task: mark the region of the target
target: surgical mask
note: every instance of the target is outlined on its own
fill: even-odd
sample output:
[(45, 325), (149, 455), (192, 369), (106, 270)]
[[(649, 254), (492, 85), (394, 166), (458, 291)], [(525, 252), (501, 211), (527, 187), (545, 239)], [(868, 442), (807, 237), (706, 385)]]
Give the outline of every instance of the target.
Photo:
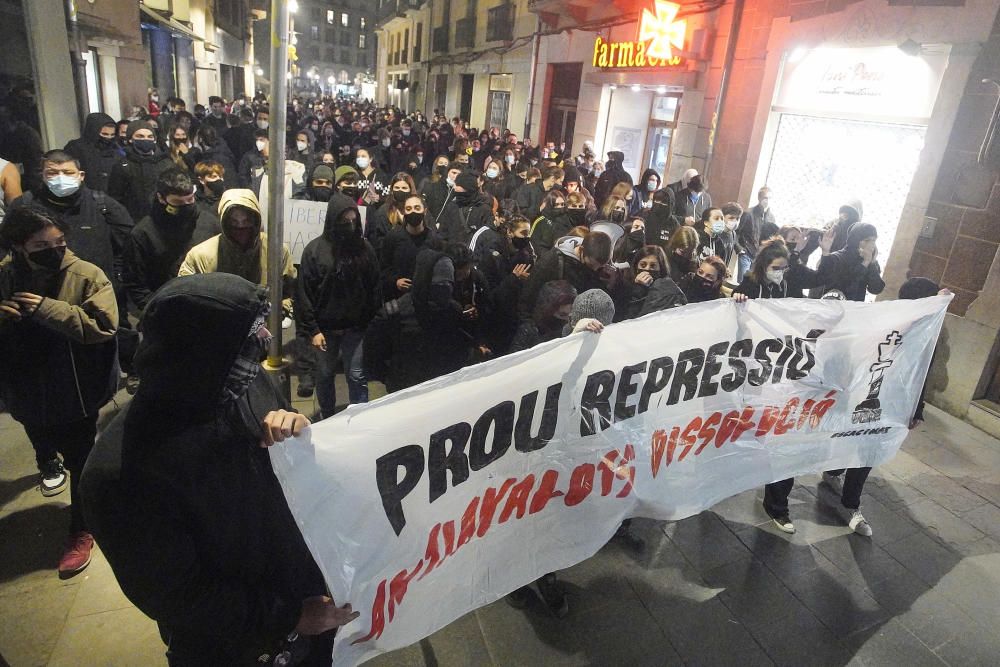
[(267, 144), (267, 142), (262, 140), (259, 140), (255, 142), (257, 152), (263, 152), (263, 151)]
[(488, 178), (493, 179), (497, 178), (499, 175), (499, 171), (495, 169), (488, 169), (485, 173)]
[(258, 128), (262, 130), (267, 130), (269, 127), (269, 121), (265, 120), (258, 120), (256, 124), (257, 124)]
[(54, 271), (60, 269), (66, 250), (66, 246), (56, 246), (28, 253), (27, 256), (30, 261), (39, 266)]
[(370, 164), (370, 159), (366, 157), (356, 157), (356, 163), (357, 167), (363, 170), (368, 168)]
[(650, 192), (654, 192), (657, 188), (657, 181), (653, 180), (649, 180), (647, 183), (647, 190)]
[(714, 221), (711, 225), (711, 233), (714, 235), (720, 234), (726, 230), (726, 225), (724, 221)]
[(79, 178), (71, 175), (61, 174), (52, 178), (46, 180), (47, 186), (51, 193), (57, 197), (67, 197), (75, 193), (79, 190), (81, 184)]
[(784, 275), (785, 271), (780, 269), (768, 269), (766, 272), (766, 280), (779, 286), (783, 280)]
[(506, 154), (505, 159), (506, 164), (510, 165), (514, 165), (515, 163), (515, 157), (512, 155), (507, 155)]
[(420, 226), (424, 221), (426, 215), (422, 212), (410, 212), (403, 215), (405, 224), (411, 227), (416, 228)]
[(150, 154), (154, 152), (156, 145), (155, 139), (133, 139), (132, 144), (136, 151), (142, 154)]
[(383, 139), (381, 142), (382, 146), (387, 148), (391, 145), (391, 140), (389, 139)]
[(405, 136), (410, 136), (411, 130), (407, 129), (404, 128), (402, 131), (402, 135)]
[(302, 152), (306, 151), (308, 145), (307, 142), (301, 141), (297, 141), (296, 143), (297, 151)]

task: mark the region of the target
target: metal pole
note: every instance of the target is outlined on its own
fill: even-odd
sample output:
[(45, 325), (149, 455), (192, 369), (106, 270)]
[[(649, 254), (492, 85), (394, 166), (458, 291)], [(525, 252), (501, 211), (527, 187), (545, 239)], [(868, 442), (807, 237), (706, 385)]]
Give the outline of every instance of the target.
[(728, 92), (729, 82), (734, 60), (736, 47), (740, 31), (744, 6), (744, 0), (734, 0), (733, 16), (724, 61), (720, 86), (713, 117), (714, 126), (710, 135), (703, 178), (703, 182), (707, 185), (711, 170), (715, 147), (720, 129), (723, 112), (723, 106)]
[(266, 366), (273, 370), (282, 367), (282, 314), (281, 303), (283, 296), (283, 227), (285, 152), (287, 101), (289, 22), (289, 0), (271, 0), (271, 59), (270, 63), (271, 95), (269, 109), (268, 209), (268, 266), (269, 292), (272, 305), (268, 326), (273, 335)]
[[(522, 140), (530, 138), (530, 134), (532, 125), (532, 117), (534, 109), (534, 99), (536, 84), (536, 72), (538, 64), (539, 48), (541, 25), (541, 20), (539, 16), (536, 20), (536, 27), (532, 41), (531, 64), (531, 69), (529, 77), (529, 86), (527, 110)], [(536, 141), (536, 145), (540, 142)]]

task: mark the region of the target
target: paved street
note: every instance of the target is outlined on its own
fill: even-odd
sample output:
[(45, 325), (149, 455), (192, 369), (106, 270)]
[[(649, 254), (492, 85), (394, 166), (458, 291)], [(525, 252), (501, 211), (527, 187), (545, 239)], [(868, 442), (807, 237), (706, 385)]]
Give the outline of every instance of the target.
[[(596, 556), (561, 574), (570, 592), (571, 614), (562, 621), (547, 615), (539, 602), (522, 612), (500, 601), (466, 616), (422, 642), (369, 663), (373, 665), (845, 665), (996, 665), (1000, 650), (1000, 464), (1000, 442), (930, 407), (928, 424), (911, 433), (899, 455), (869, 478), (862, 508), (875, 529), (873, 540), (852, 535), (824, 505), (827, 488), (818, 484), (819, 476), (802, 477), (792, 495), (792, 516), (799, 531), (789, 538), (766, 524), (756, 490), (739, 495), (704, 513), (676, 523), (637, 520), (634, 527), (646, 544), (638, 551), (612, 542)], [(61, 582), (54, 571), (68, 520), (67, 493), (49, 500), (38, 494), (31, 448), (21, 428), (4, 414), (0, 425), (0, 665), (163, 665), (163, 648), (154, 624), (126, 600), (98, 549), (90, 568), (73, 579)], [(347, 396), (340, 377), (339, 396)], [(297, 405), (309, 412), (309, 401)]]

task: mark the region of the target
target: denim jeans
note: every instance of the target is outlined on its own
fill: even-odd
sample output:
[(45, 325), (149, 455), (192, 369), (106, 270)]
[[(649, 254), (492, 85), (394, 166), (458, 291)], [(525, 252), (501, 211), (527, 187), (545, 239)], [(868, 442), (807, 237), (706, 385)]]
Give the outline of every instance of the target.
[(765, 491), (763, 504), (768, 514), (773, 517), (778, 517), (788, 515), (788, 498), (794, 485), (794, 478), (790, 478), (765, 485)]
[(742, 283), (745, 276), (749, 271), (752, 265), (754, 258), (748, 254), (745, 253), (738, 255), (738, 267), (737, 284)]
[(347, 381), (350, 404), (368, 402), (368, 393), (367, 380), (364, 373), (362, 354), (364, 331), (352, 329), (337, 333), (325, 333), (327, 352), (317, 351), (316, 393), (322, 417), (327, 418), (334, 414), (336, 405), (335, 394), (335, 379), (338, 358), (342, 361)]
[[(860, 508), (860, 500), (864, 485), (872, 469), (871, 467), (856, 468), (846, 469), (841, 500), (842, 505), (847, 509), (856, 510)], [(845, 472), (845, 469), (827, 471), (827, 473), (834, 476), (838, 476)]]

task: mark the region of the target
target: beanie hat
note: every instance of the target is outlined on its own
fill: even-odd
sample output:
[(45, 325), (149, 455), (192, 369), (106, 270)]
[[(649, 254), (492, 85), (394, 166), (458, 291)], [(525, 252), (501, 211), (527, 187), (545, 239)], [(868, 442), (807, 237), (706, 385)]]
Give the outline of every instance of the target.
[(150, 122), (142, 120), (132, 120), (127, 127), (127, 137), (130, 141), (136, 131), (145, 130), (152, 131), (155, 137), (156, 131)]
[(455, 181), (455, 186), (460, 186), (467, 192), (473, 192), (478, 191), (479, 187), (478, 179), (474, 173), (468, 170), (466, 170), (458, 175)]
[(335, 184), (339, 184), (345, 177), (352, 174), (357, 177), (359, 176), (357, 170), (350, 166), (345, 165), (337, 168), (335, 172)]
[(334, 170), (330, 167), (324, 164), (320, 164), (312, 171), (312, 180), (321, 179), (332, 181), (334, 180)]
[(577, 183), (581, 183), (581, 175), (579, 169), (571, 164), (564, 167), (564, 177), (563, 182), (564, 184), (573, 182)]
[(581, 320), (587, 318), (595, 319), (605, 325), (611, 325), (615, 312), (614, 302), (606, 292), (600, 289), (592, 289), (579, 294), (574, 300), (571, 312), (569, 326), (573, 327)]
[(432, 272), (431, 284), (454, 284), (455, 280), (455, 269), (453, 261), (448, 256), (442, 256), (434, 265)]

